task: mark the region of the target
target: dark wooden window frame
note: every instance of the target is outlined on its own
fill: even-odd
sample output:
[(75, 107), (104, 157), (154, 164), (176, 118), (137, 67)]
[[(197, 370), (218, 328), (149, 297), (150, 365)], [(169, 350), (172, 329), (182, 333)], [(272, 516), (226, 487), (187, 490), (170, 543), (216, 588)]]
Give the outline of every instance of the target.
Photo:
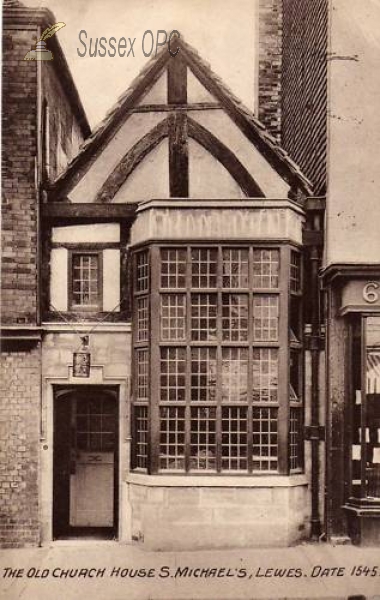
[[(96, 246), (88, 245), (78, 245), (77, 246), (68, 248), (68, 310), (74, 312), (89, 312), (93, 313), (103, 311), (103, 251), (96, 248)], [(75, 304), (73, 301), (73, 260), (76, 255), (90, 255), (98, 257), (98, 279), (97, 283), (98, 287), (98, 300), (97, 304), (91, 305), (87, 305)]]
[[(134, 325), (133, 408), (133, 421), (141, 406), (148, 411), (148, 447), (145, 465), (136, 461), (136, 443), (138, 433), (134, 421), (133, 432), (135, 437), (132, 458), (132, 469), (153, 474), (207, 474), (286, 475), (303, 472), (303, 391), (302, 306), (302, 275), (300, 277), (300, 286), (298, 290), (291, 290), (290, 279), (291, 252), (300, 254), (300, 273), (302, 274), (302, 258), (299, 248), (288, 243), (267, 241), (247, 243), (208, 243), (195, 241), (184, 244), (168, 242), (135, 248), (133, 262), (134, 298), (133, 321)], [(160, 349), (167, 348), (186, 348), (186, 382), (190, 383), (191, 371), (191, 348), (196, 347), (215, 347), (218, 355), (217, 402), (191, 402), (190, 385), (186, 385), (186, 401), (160, 401)], [(196, 407), (215, 407), (217, 416), (216, 439), (217, 452), (216, 470), (190, 470), (190, 410)], [(247, 412), (248, 468), (244, 470), (222, 471), (221, 435), (222, 407), (232, 409), (246, 406)], [(185, 408), (185, 468), (180, 470), (159, 469), (160, 427), (160, 406)], [(277, 407), (277, 470), (255, 470), (252, 465), (253, 425), (253, 409)], [(223, 347), (230, 348), (247, 348), (249, 356), (247, 402), (221, 402), (221, 360)], [(278, 348), (278, 398), (276, 402), (252, 402), (252, 358), (254, 348)], [(213, 342), (191, 341), (191, 295), (195, 293), (212, 293), (217, 295), (217, 340)], [(222, 340), (222, 298), (224, 293), (248, 295), (248, 341), (239, 342)], [(160, 340), (160, 302), (162, 294), (185, 294), (187, 310), (186, 339), (171, 342)], [(279, 330), (278, 341), (253, 341), (253, 299), (255, 295), (275, 295), (279, 300)], [(160, 288), (160, 252), (162, 248), (186, 249), (187, 257), (186, 287), (182, 289)], [(197, 248), (215, 248), (217, 252), (217, 287), (211, 290), (204, 288), (195, 291), (191, 285), (191, 250)], [(280, 263), (278, 288), (253, 288), (252, 263), (254, 249), (278, 249)], [(249, 256), (249, 288), (224, 288), (222, 280), (223, 249), (247, 249)], [(136, 385), (137, 375), (136, 352), (139, 348), (148, 350), (150, 379), (147, 399), (138, 399)], [(150, 338), (144, 342), (137, 342), (136, 298), (148, 296), (150, 307)], [(150, 269), (149, 289), (142, 292), (136, 292), (136, 257), (141, 250), (148, 253)], [(290, 459), (290, 417), (292, 409), (299, 414), (298, 456), (296, 465), (291, 468)], [(299, 396), (295, 399), (290, 399), (290, 383), (289, 360), (291, 350), (299, 354)], [(299, 302), (299, 340), (292, 339), (289, 331), (290, 321), (290, 298), (297, 298)]]

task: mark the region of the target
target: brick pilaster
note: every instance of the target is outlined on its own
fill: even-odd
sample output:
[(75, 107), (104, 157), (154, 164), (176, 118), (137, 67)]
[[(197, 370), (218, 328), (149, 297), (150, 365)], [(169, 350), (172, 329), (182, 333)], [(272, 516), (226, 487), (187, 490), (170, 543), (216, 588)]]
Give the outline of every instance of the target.
[[(17, 22), (13, 23), (4, 22), (3, 37), (3, 65), (2, 162), (2, 324), (35, 324), (37, 317), (37, 213), (36, 209), (37, 193), (35, 179), (35, 164), (37, 152), (37, 69), (36, 62), (22, 60), (37, 38), (37, 26), (26, 29), (17, 28)], [(4, 8), (4, 17), (12, 10)]]
[(279, 141), (281, 140), (281, 99), (282, 95), (281, 82), (282, 60), (282, 0), (258, 0), (259, 13), (258, 50), (258, 118), (266, 127), (271, 134)]

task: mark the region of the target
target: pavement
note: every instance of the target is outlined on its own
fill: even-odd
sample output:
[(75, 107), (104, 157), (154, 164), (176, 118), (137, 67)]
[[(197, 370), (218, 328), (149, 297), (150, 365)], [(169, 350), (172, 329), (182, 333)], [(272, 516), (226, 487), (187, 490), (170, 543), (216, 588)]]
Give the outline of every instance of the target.
[(112, 541), (75, 541), (54, 542), (41, 548), (0, 550), (0, 598), (11, 600), (161, 600), (240, 600), (268, 598), (273, 599), (321, 599), (380, 600), (380, 548), (364, 548), (348, 545), (335, 546), (324, 543), (307, 543), (288, 548), (273, 548), (241, 550), (168, 552), (149, 552), (135, 546), (122, 544)]

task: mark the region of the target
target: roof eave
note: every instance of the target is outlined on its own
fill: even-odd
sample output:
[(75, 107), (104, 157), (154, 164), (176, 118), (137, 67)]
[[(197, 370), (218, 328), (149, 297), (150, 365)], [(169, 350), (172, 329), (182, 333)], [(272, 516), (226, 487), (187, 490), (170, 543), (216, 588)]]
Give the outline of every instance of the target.
[[(57, 36), (53, 36), (49, 42), (54, 55), (54, 59), (51, 63), (54, 69), (59, 75), (62, 81), (64, 89), (81, 130), (82, 134), (85, 139), (91, 134), (91, 129), (75, 83), (63, 51)], [(43, 29), (50, 26), (56, 22), (56, 17), (49, 9), (45, 8), (17, 7), (3, 6), (3, 25), (11, 25), (19, 24), (24, 28), (30, 28), (34, 26), (39, 26)]]

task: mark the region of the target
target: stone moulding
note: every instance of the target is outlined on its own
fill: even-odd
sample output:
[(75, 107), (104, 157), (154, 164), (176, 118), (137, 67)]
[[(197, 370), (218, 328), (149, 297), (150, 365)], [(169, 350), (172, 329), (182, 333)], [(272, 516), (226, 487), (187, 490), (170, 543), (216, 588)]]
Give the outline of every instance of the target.
[(302, 245), (302, 227), (304, 220), (303, 210), (288, 201), (271, 202), (255, 201), (228, 203), (230, 202), (194, 201), (173, 201), (169, 202), (154, 201), (145, 203), (138, 209), (137, 217), (132, 229), (131, 241), (133, 245), (155, 240), (182, 240), (186, 239), (213, 240), (248, 240), (273, 241), (284, 240)]

